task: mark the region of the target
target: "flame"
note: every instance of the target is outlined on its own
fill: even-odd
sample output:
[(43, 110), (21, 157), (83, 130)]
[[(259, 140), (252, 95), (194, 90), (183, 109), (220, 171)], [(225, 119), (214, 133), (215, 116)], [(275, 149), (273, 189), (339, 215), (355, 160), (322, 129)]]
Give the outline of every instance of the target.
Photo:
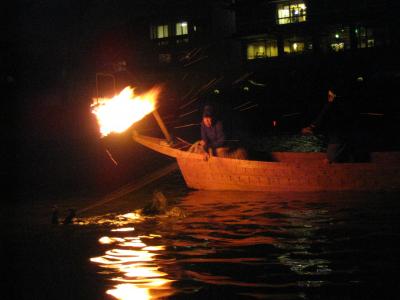
[(160, 88), (154, 88), (142, 95), (134, 95), (134, 88), (129, 86), (125, 88), (117, 95), (112, 98), (101, 98), (95, 99), (91, 107), (93, 106), (92, 113), (95, 114), (100, 128), (100, 132), (103, 137), (113, 132), (120, 133), (126, 130), (136, 122), (140, 120), (148, 114), (155, 110), (157, 96), (160, 94)]

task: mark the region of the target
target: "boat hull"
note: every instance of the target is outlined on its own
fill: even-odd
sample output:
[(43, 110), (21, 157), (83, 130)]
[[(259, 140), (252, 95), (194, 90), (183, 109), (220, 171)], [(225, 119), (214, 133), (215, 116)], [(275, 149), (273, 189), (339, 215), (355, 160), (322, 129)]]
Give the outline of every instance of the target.
[(366, 191), (371, 190), (397, 190), (400, 185), (400, 179), (399, 169), (391, 167), (383, 168), (380, 164), (372, 163), (348, 164), (333, 164), (329, 165), (319, 164), (306, 165), (297, 163), (263, 162), (236, 161), (232, 163), (229, 159), (211, 159), (207, 161), (191, 158), (178, 158), (178, 164), (187, 185), (192, 188), (203, 190), (229, 190), (252, 191), (315, 191), (348, 190)]
[(365, 163), (346, 163), (328, 164), (324, 163), (325, 153), (312, 153), (278, 152), (273, 153), (269, 162), (260, 161), (242, 160), (228, 158), (212, 157), (206, 161), (201, 155), (166, 147), (166, 143), (159, 139), (150, 138), (151, 141), (142, 136), (134, 139), (140, 143), (156, 151), (176, 158), (185, 181), (188, 187), (201, 190), (223, 190), (280, 192), (285, 191), (389, 191), (400, 189), (400, 152), (371, 153), (371, 162)]

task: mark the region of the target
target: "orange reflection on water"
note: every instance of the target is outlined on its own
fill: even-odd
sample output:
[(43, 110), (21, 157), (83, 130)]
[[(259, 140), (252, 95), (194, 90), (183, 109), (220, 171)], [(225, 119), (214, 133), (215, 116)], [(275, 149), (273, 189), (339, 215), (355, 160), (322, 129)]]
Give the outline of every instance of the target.
[(118, 299), (131, 300), (129, 299), (136, 300), (142, 300), (151, 299), (148, 289), (139, 288), (133, 284), (120, 284), (116, 285), (115, 289), (108, 290), (106, 293)]
[(117, 238), (115, 237), (111, 238), (106, 236), (101, 238), (100, 237), (99, 242), (102, 244), (111, 244), (115, 242), (121, 242), (125, 241), (121, 238)]
[(134, 228), (132, 227), (125, 227), (123, 228), (119, 228), (111, 230), (111, 231), (116, 232), (125, 232), (134, 231)]
[(123, 218), (133, 220), (138, 220), (142, 218), (142, 217), (139, 213), (133, 212), (129, 213), (128, 213), (120, 216)]
[[(171, 287), (172, 280), (165, 277), (169, 274), (162, 272), (156, 262), (157, 252), (165, 250), (165, 246), (161, 245), (147, 245), (142, 239), (151, 239), (160, 238), (160, 235), (151, 235), (147, 236), (115, 237), (103, 237), (99, 239), (99, 243), (109, 245), (113, 244), (115, 248), (106, 251), (102, 256), (91, 258), (90, 261), (96, 263), (102, 268), (112, 272), (110, 280), (118, 283), (113, 288), (106, 291), (107, 294), (121, 300), (136, 299), (155, 299), (171, 295), (173, 291)], [(120, 228), (117, 230), (110, 230), (121, 232), (131, 232), (133, 228), (128, 229)]]

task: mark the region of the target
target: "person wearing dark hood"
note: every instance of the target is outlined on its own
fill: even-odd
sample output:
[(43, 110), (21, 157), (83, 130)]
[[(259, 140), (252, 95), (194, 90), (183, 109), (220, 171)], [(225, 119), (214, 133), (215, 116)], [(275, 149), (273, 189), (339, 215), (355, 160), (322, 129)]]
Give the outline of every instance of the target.
[(352, 140), (351, 142), (355, 121), (355, 113), (354, 108), (348, 103), (351, 99), (338, 99), (334, 89), (330, 87), (327, 94), (327, 101), (317, 117), (309, 126), (302, 129), (302, 134), (312, 134), (316, 130), (324, 126), (328, 139), (327, 152), (325, 162), (330, 163), (344, 162), (352, 160)]
[(200, 144), (203, 148), (205, 152), (206, 160), (208, 157), (210, 151), (214, 155), (218, 155), (218, 149), (224, 146), (226, 142), (226, 139), (223, 127), (222, 121), (217, 119), (214, 108), (210, 105), (206, 105), (203, 112), (201, 126), (201, 139)]

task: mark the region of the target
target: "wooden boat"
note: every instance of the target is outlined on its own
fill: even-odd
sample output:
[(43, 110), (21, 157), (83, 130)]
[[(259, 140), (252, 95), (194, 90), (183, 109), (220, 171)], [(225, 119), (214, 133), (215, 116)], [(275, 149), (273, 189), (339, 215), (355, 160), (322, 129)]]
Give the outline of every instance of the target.
[(273, 192), (292, 191), (300, 192), (308, 191), (387, 191), (400, 190), (400, 152), (375, 152), (370, 154), (370, 162), (364, 163), (344, 163), (328, 164), (324, 163), (325, 153), (309, 152), (271, 152), (271, 161), (238, 160), (229, 158), (211, 157), (206, 161), (201, 154), (188, 152), (189, 145), (183, 143), (170, 147), (166, 140), (142, 135), (135, 133), (133, 139), (144, 146), (158, 152), (176, 159), (185, 181), (188, 187), (201, 190), (228, 190), (251, 191), (269, 191)]

